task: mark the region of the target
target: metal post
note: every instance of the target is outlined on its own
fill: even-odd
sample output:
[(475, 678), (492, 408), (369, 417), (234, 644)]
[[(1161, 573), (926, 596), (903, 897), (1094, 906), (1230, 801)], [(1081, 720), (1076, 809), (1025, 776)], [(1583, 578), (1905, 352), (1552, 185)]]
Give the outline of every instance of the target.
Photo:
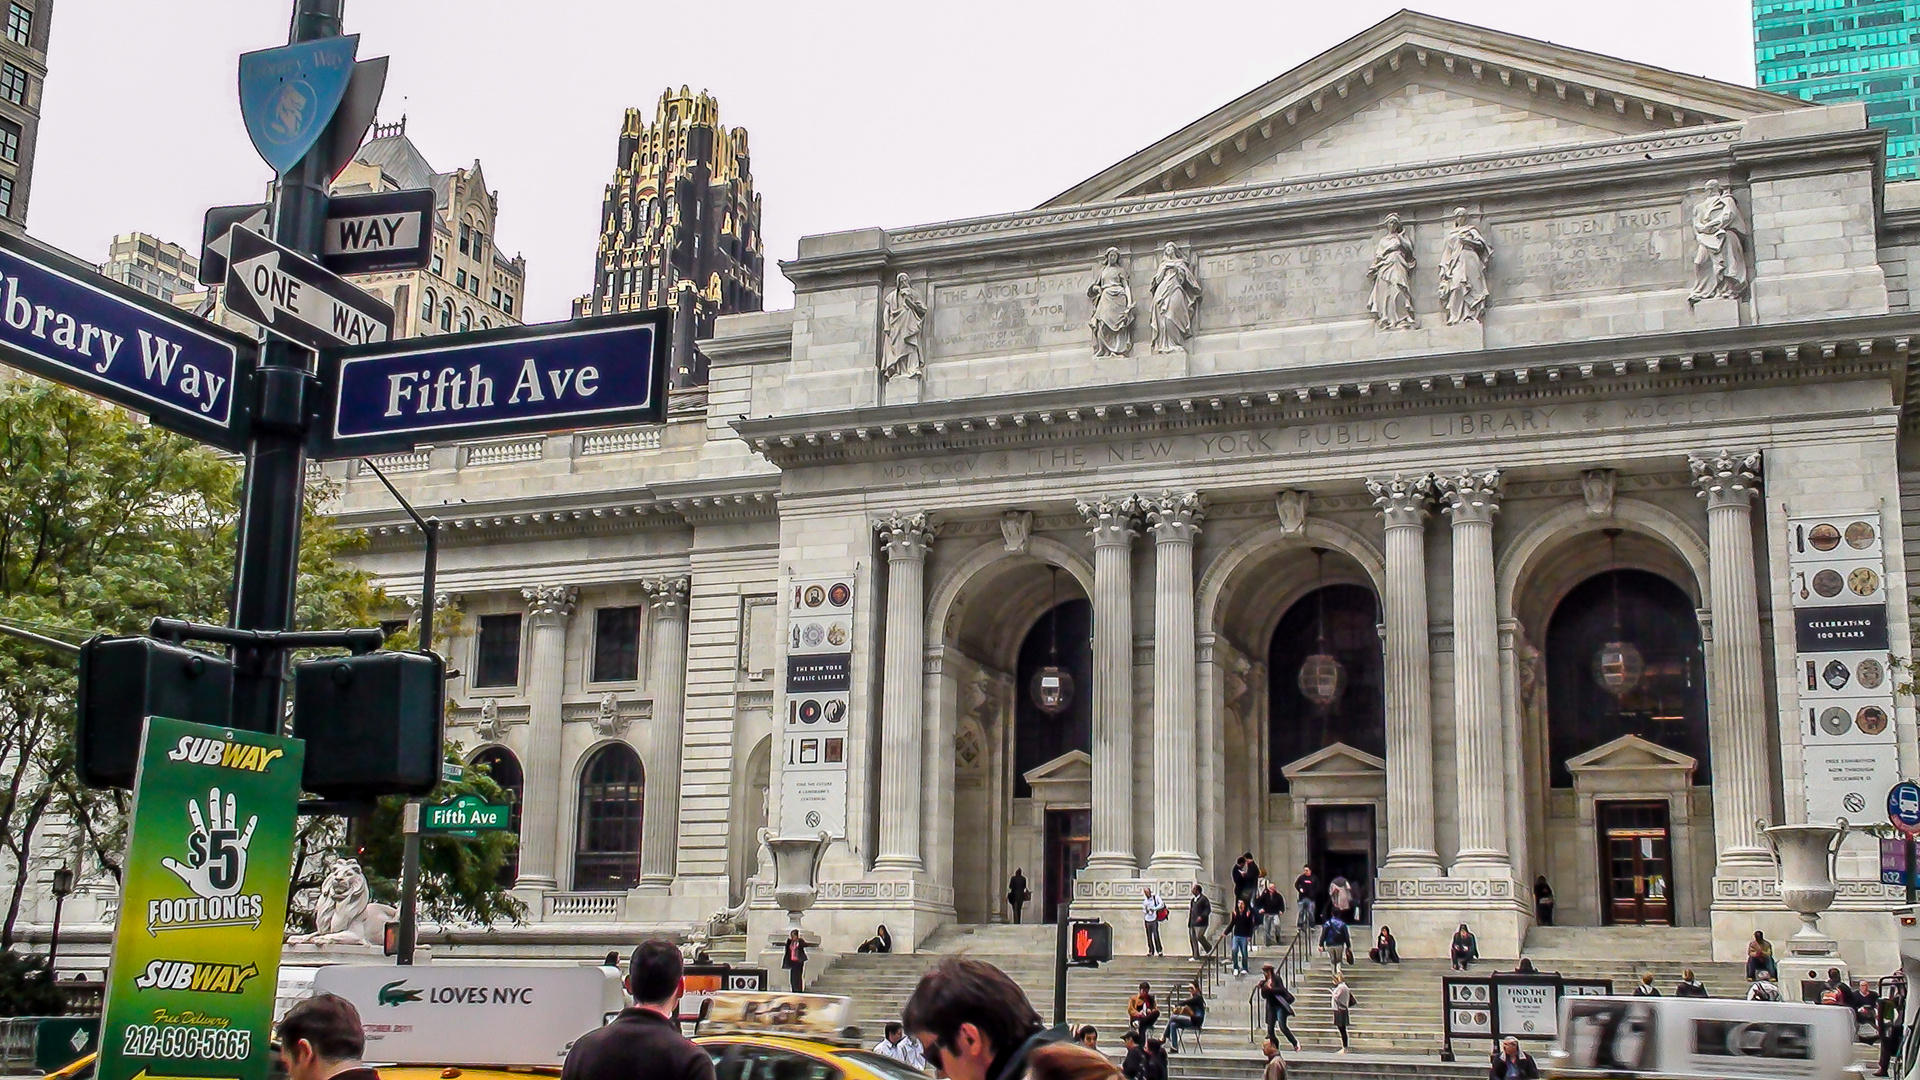
[(1063, 1026), (1067, 1023), (1069, 932), (1071, 900), (1064, 900), (1057, 905), (1056, 934), (1055, 978), (1053, 1020), (1055, 1027)]
[(70, 868), (63, 866), (53, 871), (51, 890), (55, 900), (55, 910), (51, 927), (47, 965), (49, 983), (56, 986), (58, 982), (56, 962), (59, 936), (64, 900), (72, 891), (74, 876)]
[(1916, 884), (1915, 875), (1916, 839), (1912, 833), (1904, 833), (1905, 901), (1908, 906), (1916, 905)]
[[(421, 799), (410, 800), (404, 814), (402, 880), (396, 934), (396, 956), (398, 965), (413, 965), (417, 943), (417, 902), (419, 879), (420, 838), (419, 827)], [(362, 459), (422, 532), (425, 541), (419, 638), (419, 651), (431, 652), (434, 642), (434, 619), (436, 603), (437, 561), (440, 522), (438, 518), (422, 518), (378, 467), (368, 460)]]
[[(292, 628), (305, 478), (306, 390), (311, 377), (311, 352), (271, 336), (262, 343), (255, 387), (239, 533), (231, 625), (237, 629), (281, 631)], [(303, 254), (316, 257), (321, 246), (328, 199), (325, 144), (312, 150), (280, 179), (273, 200), (274, 240)], [(284, 728), (286, 649), (269, 645), (236, 646), (232, 720), (236, 728), (279, 734)], [(289, 45), (340, 35), (344, 0), (295, 0), (289, 34)]]

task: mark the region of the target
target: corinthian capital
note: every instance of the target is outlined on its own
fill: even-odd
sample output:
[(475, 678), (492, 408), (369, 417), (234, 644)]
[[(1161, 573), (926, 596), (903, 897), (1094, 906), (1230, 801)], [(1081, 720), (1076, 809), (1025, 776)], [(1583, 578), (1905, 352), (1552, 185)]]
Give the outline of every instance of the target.
[(527, 612), (530, 622), (535, 626), (563, 626), (573, 613), (578, 591), (574, 587), (559, 585), (541, 585), (523, 589), (522, 594), (527, 604)]
[(1759, 451), (1737, 453), (1723, 450), (1715, 453), (1689, 455), (1689, 467), (1700, 496), (1707, 500), (1709, 509), (1734, 505), (1744, 508), (1749, 507), (1754, 496), (1760, 493), (1762, 459)]
[(1431, 473), (1408, 477), (1397, 473), (1386, 479), (1368, 478), (1366, 488), (1380, 510), (1388, 528), (1421, 526), (1435, 494), (1435, 482)]
[(1087, 522), (1096, 547), (1108, 545), (1127, 545), (1136, 534), (1141, 511), (1140, 500), (1133, 496), (1124, 496), (1119, 498), (1103, 497), (1092, 503), (1082, 500), (1075, 501), (1076, 510)]
[(1157, 497), (1144, 496), (1140, 500), (1157, 542), (1181, 541), (1190, 542), (1199, 531), (1199, 523), (1204, 517), (1205, 506), (1203, 496), (1198, 492), (1177, 493), (1166, 491)]
[(1499, 501), (1502, 495), (1503, 477), (1499, 469), (1478, 471), (1466, 471), (1434, 478), (1447, 512), (1455, 523), (1491, 523), (1493, 514), (1499, 510)]
[(651, 608), (658, 613), (668, 613), (685, 610), (690, 592), (690, 576), (664, 576), (645, 579), (640, 583), (648, 597)]
[(873, 524), (890, 560), (923, 559), (933, 536), (934, 524), (926, 512), (912, 512), (905, 515), (895, 510), (886, 517), (876, 519)]

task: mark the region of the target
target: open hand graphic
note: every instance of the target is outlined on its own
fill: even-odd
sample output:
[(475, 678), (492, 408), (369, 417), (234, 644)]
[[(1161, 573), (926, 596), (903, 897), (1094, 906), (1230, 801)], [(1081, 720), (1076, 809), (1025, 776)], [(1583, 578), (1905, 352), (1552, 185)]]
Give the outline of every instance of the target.
[(177, 875), (201, 898), (229, 897), (239, 892), (244, 882), (248, 847), (258, 820), (257, 815), (250, 816), (243, 831), (238, 830), (235, 797), (230, 793), (225, 796), (223, 805), (219, 788), (211, 788), (204, 817), (198, 802), (190, 801), (186, 808), (194, 828), (188, 839), (188, 861), (185, 865), (171, 858), (162, 859), (162, 865)]

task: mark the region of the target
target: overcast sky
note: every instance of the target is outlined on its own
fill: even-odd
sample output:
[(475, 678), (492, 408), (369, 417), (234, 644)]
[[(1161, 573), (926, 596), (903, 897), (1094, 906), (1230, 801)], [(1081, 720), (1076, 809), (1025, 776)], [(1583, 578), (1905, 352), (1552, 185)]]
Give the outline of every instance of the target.
[[(634, 3), (630, 0), (346, 0), (346, 29), (363, 35), (359, 56), (392, 56), (381, 119), (407, 114), (409, 135), (438, 170), (480, 162), (500, 201), (497, 244), (528, 259), (528, 318), (565, 319), (570, 298), (589, 289), (602, 188), (610, 177), (624, 108), (639, 106), (650, 120), (661, 89), (685, 83), (719, 98), (723, 123), (750, 130), (755, 186), (763, 196), (769, 307), (790, 306), (791, 290), (775, 263), (793, 255), (800, 235), (872, 226), (892, 227), (1029, 208), (1394, 12), (1395, 0), (1219, 0), (852, 3), (835, 0)], [(284, 42), (290, 0), (57, 0), (28, 231), (79, 256), (100, 260), (113, 233), (144, 231), (196, 248), (206, 207), (259, 200), (270, 177), (243, 132), (235, 91), (237, 55)], [(1538, 0), (1423, 0), (1424, 11), (1693, 74), (1751, 85), (1753, 73), (1748, 0), (1618, 0), (1604, 4), (1542, 3)]]

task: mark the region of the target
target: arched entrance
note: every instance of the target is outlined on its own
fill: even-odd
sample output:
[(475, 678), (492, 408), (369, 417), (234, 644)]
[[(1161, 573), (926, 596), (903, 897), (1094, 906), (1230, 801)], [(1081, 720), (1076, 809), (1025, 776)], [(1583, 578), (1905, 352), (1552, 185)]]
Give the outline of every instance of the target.
[(1060, 603), (1041, 615), (1021, 642), (1014, 682), (1014, 800), (1027, 802), (1027, 816), (1040, 824), (1039, 867), (1027, 866), (1042, 921), (1053, 923), (1061, 901), (1071, 898), (1073, 880), (1085, 865), (1091, 850), (1090, 754), (1092, 743), (1092, 703), (1091, 603), (1077, 599)]

